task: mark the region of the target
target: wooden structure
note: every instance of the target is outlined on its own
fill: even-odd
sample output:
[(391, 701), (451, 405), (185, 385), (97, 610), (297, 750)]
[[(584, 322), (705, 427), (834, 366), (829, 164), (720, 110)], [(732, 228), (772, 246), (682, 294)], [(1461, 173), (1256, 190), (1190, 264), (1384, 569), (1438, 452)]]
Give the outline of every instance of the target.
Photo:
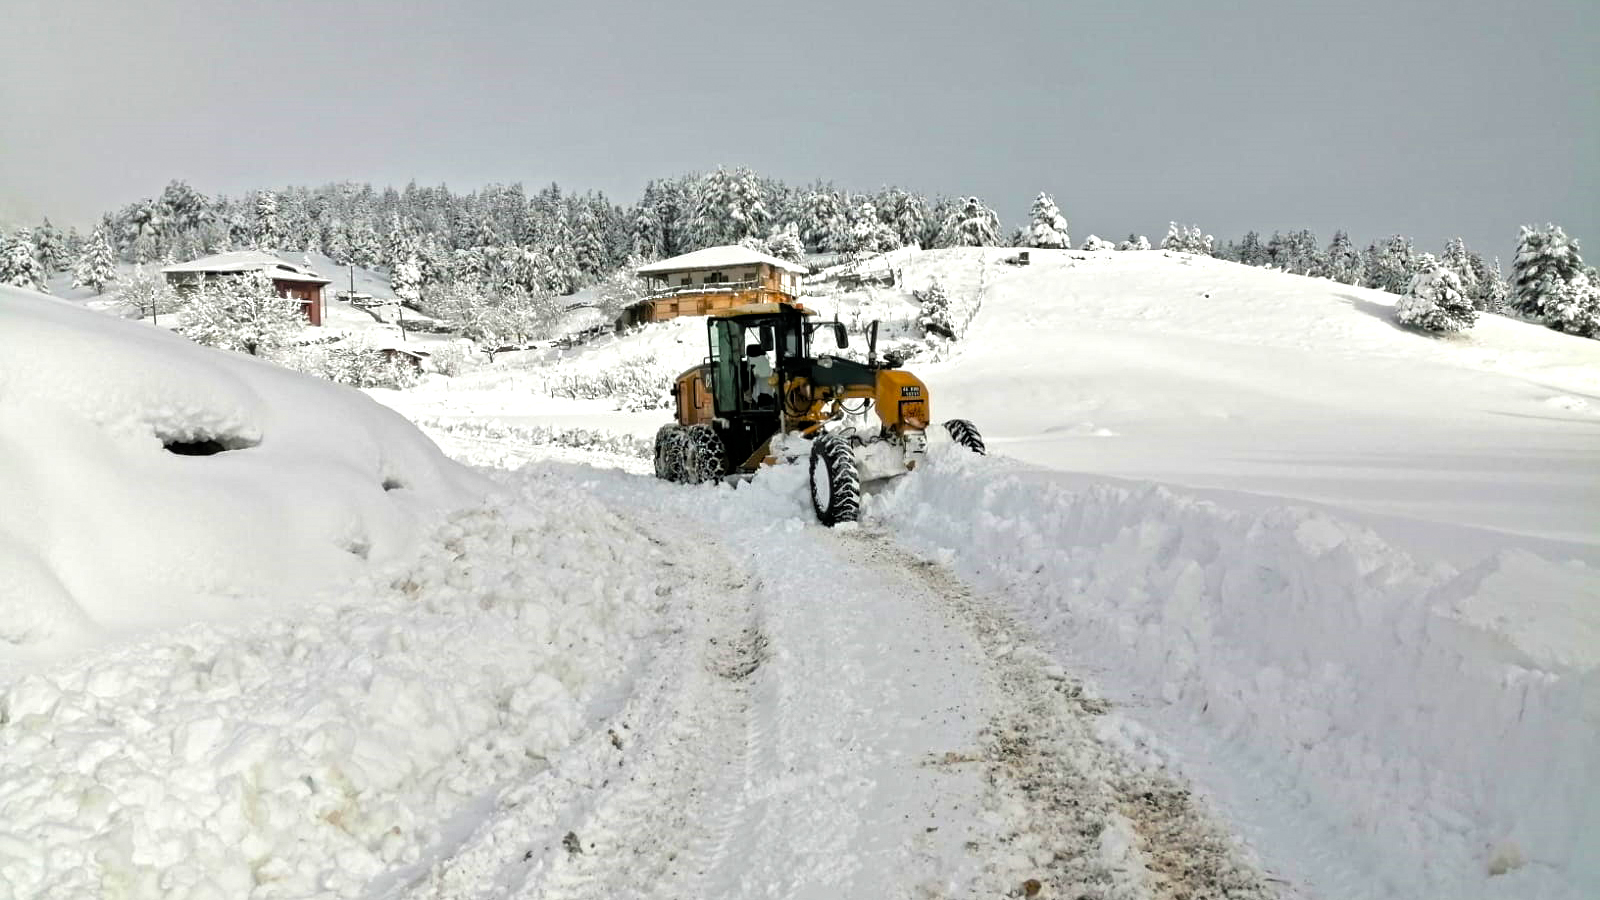
[(292, 264), (269, 252), (252, 250), (227, 252), (165, 267), (161, 270), (173, 288), (181, 293), (196, 289), (207, 281), (259, 272), (265, 274), (272, 282), (279, 296), (298, 300), (309, 324), (320, 327), (323, 320), (324, 307), (323, 288), (332, 282), (305, 267)]
[(649, 294), (623, 311), (617, 322), (618, 329), (646, 323), (664, 321), (684, 315), (705, 315), (712, 312), (760, 303), (793, 302), (800, 292), (800, 278), (809, 271), (803, 266), (739, 245), (724, 245), (701, 250), (642, 266), (635, 272), (647, 282)]

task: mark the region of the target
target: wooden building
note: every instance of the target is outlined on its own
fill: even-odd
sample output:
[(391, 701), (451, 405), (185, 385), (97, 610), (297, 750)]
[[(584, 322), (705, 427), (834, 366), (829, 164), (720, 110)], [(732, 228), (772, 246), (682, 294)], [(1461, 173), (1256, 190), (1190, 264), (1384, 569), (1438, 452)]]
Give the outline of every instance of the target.
[(171, 285), (180, 293), (195, 289), (206, 281), (258, 272), (264, 273), (272, 282), (279, 296), (298, 300), (309, 323), (314, 326), (322, 325), (324, 306), (323, 289), (332, 282), (305, 267), (288, 263), (270, 252), (249, 250), (227, 252), (165, 267), (161, 270)]
[(624, 311), (617, 323), (619, 328), (666, 320), (686, 315), (704, 315), (711, 311), (750, 304), (795, 300), (800, 292), (801, 277), (809, 271), (805, 267), (737, 244), (707, 248), (639, 267), (636, 272), (649, 286), (648, 295)]

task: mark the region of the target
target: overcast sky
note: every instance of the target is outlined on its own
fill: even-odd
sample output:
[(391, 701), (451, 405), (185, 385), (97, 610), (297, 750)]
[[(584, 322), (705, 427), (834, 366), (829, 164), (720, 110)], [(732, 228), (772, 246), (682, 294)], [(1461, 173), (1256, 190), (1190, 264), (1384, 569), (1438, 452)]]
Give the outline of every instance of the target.
[(635, 200), (647, 179), (740, 164), (797, 184), (828, 177), (841, 188), (869, 190), (890, 182), (927, 193), (978, 194), (1015, 225), (1040, 189), (1055, 194), (1076, 239), (1141, 232), (1158, 240), (1170, 219), (1196, 223), (1220, 237), (1310, 226), (1324, 242), (1340, 226), (1361, 242), (1399, 231), (1435, 250), (1452, 234), (1509, 264), (1519, 223), (1556, 221), (1600, 256), (1600, 3), (1595, 0), (1277, 2), (938, 2), (535, 2), (460, 0), (453, 2), (7, 0), (0, 54), (0, 218), (51, 216), (77, 225), (182, 178), (206, 194), (335, 181), (446, 183), (460, 191), (496, 181), (602, 190), (619, 202)]

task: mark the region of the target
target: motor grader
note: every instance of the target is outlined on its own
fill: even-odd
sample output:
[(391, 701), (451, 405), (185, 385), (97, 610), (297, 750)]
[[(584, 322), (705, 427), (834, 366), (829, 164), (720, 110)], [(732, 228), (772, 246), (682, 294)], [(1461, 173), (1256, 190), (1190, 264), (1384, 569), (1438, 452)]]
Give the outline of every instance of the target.
[[(817, 518), (826, 526), (857, 520), (863, 483), (906, 474), (925, 456), (930, 422), (930, 398), (925, 384), (890, 358), (880, 361), (876, 352), (877, 322), (867, 328), (868, 351), (866, 363), (835, 355), (812, 355), (812, 338), (818, 331), (831, 331), (836, 347), (847, 348), (848, 336), (842, 323), (811, 321), (816, 314), (797, 302), (777, 301), (714, 311), (708, 315), (709, 356), (703, 363), (680, 374), (675, 383), (676, 421), (660, 427), (655, 439), (654, 456), (656, 477), (691, 484), (753, 475), (761, 467), (809, 456), (810, 494)], [(977, 453), (985, 453), (983, 440), (969, 421), (956, 419), (942, 423), (949, 438)]]

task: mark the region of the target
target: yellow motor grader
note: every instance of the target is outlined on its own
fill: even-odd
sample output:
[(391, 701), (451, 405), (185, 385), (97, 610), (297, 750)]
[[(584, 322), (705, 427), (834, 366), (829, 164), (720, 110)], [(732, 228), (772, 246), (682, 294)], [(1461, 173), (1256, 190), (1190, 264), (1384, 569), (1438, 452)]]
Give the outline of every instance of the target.
[[(877, 322), (867, 328), (868, 361), (864, 363), (834, 355), (814, 356), (810, 346), (815, 332), (831, 329), (837, 347), (848, 347), (848, 336), (842, 323), (809, 321), (816, 313), (795, 302), (779, 301), (715, 311), (708, 315), (709, 359), (679, 376), (675, 385), (676, 421), (661, 427), (655, 438), (654, 455), (656, 477), (689, 484), (752, 474), (760, 467), (809, 455), (811, 499), (818, 519), (827, 526), (857, 520), (862, 483), (909, 473), (926, 452), (930, 422), (930, 398), (925, 384), (893, 360), (879, 361), (876, 352)], [(952, 440), (982, 455), (986, 448), (972, 423), (956, 418), (943, 423), (943, 430)]]

